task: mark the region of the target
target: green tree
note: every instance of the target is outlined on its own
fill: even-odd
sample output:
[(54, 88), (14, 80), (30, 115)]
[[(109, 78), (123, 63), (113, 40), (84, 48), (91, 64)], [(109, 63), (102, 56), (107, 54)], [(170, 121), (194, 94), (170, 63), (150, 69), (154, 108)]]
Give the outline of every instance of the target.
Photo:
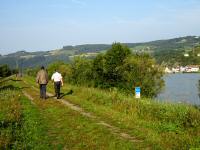
[(121, 84), (122, 80), (122, 75), (119, 69), (123, 64), (125, 59), (131, 54), (131, 53), (130, 49), (126, 46), (122, 45), (119, 43), (114, 43), (111, 48), (111, 49), (108, 50), (104, 57), (104, 77), (107, 83), (112, 87), (117, 87)]
[(124, 64), (120, 69), (123, 75), (124, 86), (123, 86), (127, 91), (134, 92), (134, 88), (139, 86), (140, 88), (141, 86), (141, 92), (142, 96), (147, 97), (152, 97), (159, 93), (164, 85), (164, 81), (162, 78), (164, 73), (163, 72), (163, 68), (157, 65), (154, 59), (149, 56), (151, 55), (145, 54), (141, 54), (139, 55), (134, 55), (130, 56), (126, 59)]
[(105, 63), (105, 59), (103, 54), (99, 54), (99, 56), (98, 54), (94, 60), (93, 59), (92, 65), (92, 69), (94, 81), (94, 86), (97, 87), (104, 88), (109, 87), (109, 85), (106, 81), (105, 75), (106, 77), (105, 71), (105, 67), (104, 69)]
[(12, 73), (12, 72), (9, 67), (8, 65), (0, 65), (0, 77), (6, 77), (11, 75)]
[(91, 85), (93, 81), (92, 66), (92, 60), (87, 59), (83, 57), (76, 57), (73, 62), (72, 62), (70, 66), (71, 70), (71, 76), (70, 78), (72, 83), (77, 84), (92, 86)]
[(152, 97), (156, 95), (162, 88), (164, 82), (162, 78), (163, 74), (163, 70), (160, 66), (156, 65), (155, 60), (147, 54), (141, 54), (137, 55), (135, 54), (131, 54), (130, 49), (124, 46), (119, 43), (114, 43), (111, 48), (104, 54), (99, 54), (94, 60), (88, 59), (84, 57), (75, 57), (71, 64), (65, 64), (62, 62), (57, 62), (52, 64), (48, 66), (48, 70), (49, 74), (52, 74), (56, 68), (63, 75), (68, 82), (79, 85), (84, 85), (97, 87), (104, 88), (108, 88), (115, 87), (119, 89), (122, 89), (127, 92), (132, 92), (136, 86), (140, 86), (142, 90), (142, 95), (146, 97)]
[(162, 88), (164, 84), (164, 82), (162, 78), (163, 74), (163, 70), (160, 66), (156, 65), (156, 62), (150, 55), (146, 54), (131, 54), (129, 48), (118, 43), (114, 43), (111, 49), (107, 51), (108, 52), (104, 55), (100, 54), (94, 59), (92, 67), (93, 74), (95, 86), (98, 87), (108, 88), (111, 87), (117, 87), (118, 89), (122, 89), (127, 92), (133, 92), (134, 88), (137, 86), (141, 87), (142, 91), (142, 95), (146, 97), (152, 97), (156, 95)]

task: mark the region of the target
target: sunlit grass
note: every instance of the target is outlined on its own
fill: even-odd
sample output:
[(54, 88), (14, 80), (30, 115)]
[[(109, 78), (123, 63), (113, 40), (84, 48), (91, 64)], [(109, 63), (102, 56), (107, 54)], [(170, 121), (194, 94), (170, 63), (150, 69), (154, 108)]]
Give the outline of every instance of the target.
[[(96, 121), (86, 117), (82, 116), (80, 113), (73, 111), (67, 107), (51, 98), (45, 101), (41, 101), (39, 98), (39, 92), (28, 85), (21, 82), (9, 80), (8, 82), (5, 82), (5, 86), (10, 85), (11, 89), (1, 90), (2, 95), (5, 95), (4, 99), (0, 99), (1, 106), (8, 109), (1, 109), (0, 114), (1, 118), (1, 122), (10, 119), (14, 120), (14, 127), (13, 123), (7, 127), (1, 125), (1, 141), (0, 145), (1, 149), (68, 149), (78, 149), (83, 150), (94, 149), (105, 150), (109, 149), (113, 150), (118, 149), (122, 150), (133, 149), (140, 149), (140, 147), (132, 142), (124, 139), (116, 135), (111, 133), (106, 127), (99, 125)], [(23, 96), (21, 90), (26, 92), (35, 99), (32, 102), (28, 99)], [(12, 100), (9, 104), (8, 102), (12, 96), (15, 102), (16, 100), (16, 105)], [(15, 110), (14, 117), (8, 116), (12, 114)], [(4, 85), (0, 88), (3, 89)], [(12, 108), (12, 111), (8, 111)], [(19, 115), (20, 113), (19, 117), (15, 117)]]
[(0, 149), (34, 149), (32, 148), (40, 149), (47, 149), (50, 147), (46, 143), (45, 137), (43, 133), (45, 127), (36, 108), (33, 106), (27, 98), (25, 98), (21, 92), (20, 88), (14, 86), (12, 80), (8, 80), (5, 82), (1, 83), (0, 92), (0, 145)]
[[(64, 97), (68, 100), (82, 107), (86, 110), (92, 112), (100, 118), (107, 121), (114, 125), (119, 127), (125, 131), (133, 135), (138, 137), (139, 139), (143, 139), (145, 143), (155, 149), (159, 148), (180, 149), (180, 148), (185, 149), (194, 147), (199, 148), (200, 146), (200, 113), (199, 109), (189, 105), (159, 102), (151, 99), (142, 99), (138, 100), (131, 96), (121, 93), (115, 89), (108, 91), (93, 88), (74, 86), (66, 83), (62, 90), (65, 95)], [(49, 91), (53, 92), (53, 86), (49, 85)], [(70, 91), (74, 91), (70, 94), (66, 94)], [(30, 77), (29, 82), (33, 84)]]

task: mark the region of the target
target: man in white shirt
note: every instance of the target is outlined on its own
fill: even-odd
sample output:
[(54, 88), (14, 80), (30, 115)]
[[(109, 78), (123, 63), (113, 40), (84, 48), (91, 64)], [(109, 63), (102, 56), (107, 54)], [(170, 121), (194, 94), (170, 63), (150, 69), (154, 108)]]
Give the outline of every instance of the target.
[(55, 95), (57, 98), (58, 100), (60, 97), (60, 90), (61, 84), (63, 87), (63, 82), (62, 75), (55, 70), (55, 73), (52, 75), (51, 80), (53, 80), (54, 81)]

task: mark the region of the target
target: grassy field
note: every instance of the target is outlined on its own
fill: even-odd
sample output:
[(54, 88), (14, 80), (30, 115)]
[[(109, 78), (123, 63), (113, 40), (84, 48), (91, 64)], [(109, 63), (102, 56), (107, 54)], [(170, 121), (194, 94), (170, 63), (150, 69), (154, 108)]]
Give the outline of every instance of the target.
[[(85, 112), (89, 112), (96, 118), (94, 119), (81, 115), (81, 113), (73, 110), (50, 97), (45, 101), (40, 101), (38, 87), (34, 82), (34, 78), (26, 76), (21, 81), (17, 81), (13, 78), (9, 79), (1, 79), (0, 117), (1, 127), (0, 147), (13, 148), (57, 149), (131, 149), (191, 149), (200, 148), (200, 110), (192, 106), (181, 104), (161, 103), (148, 99), (137, 100), (130, 96), (120, 93), (115, 89), (108, 91), (85, 87), (81, 87), (65, 84), (62, 88), (62, 99), (70, 102), (82, 108)], [(97, 123), (103, 121), (119, 129), (118, 135), (107, 127)], [(129, 140), (120, 136), (120, 132), (135, 137), (135, 141)], [(28, 93), (33, 99), (32, 101), (24, 96), (22, 91)], [(52, 83), (49, 83), (48, 90), (50, 93), (54, 92)]]
[[(71, 149), (114, 149), (139, 149), (138, 145), (136, 145), (132, 142), (121, 138), (114, 134), (111, 134), (107, 128), (100, 125), (95, 122), (95, 121), (88, 118), (75, 111), (72, 110), (60, 103), (51, 98), (45, 101), (40, 100), (38, 97), (38, 91), (18, 80), (15, 80), (12, 78), (4, 80), (1, 81), (0, 117), (1, 127), (0, 145), (0, 149)], [(27, 98), (23, 95), (23, 92), (26, 92), (33, 97), (33, 101)]]
[(8, 78), (10, 79), (1, 80), (0, 85), (0, 124), (1, 122), (0, 129), (0, 149), (34, 149), (32, 148), (41, 149), (48, 149), (49, 145), (46, 141), (47, 137), (44, 133), (45, 133), (45, 124), (37, 108), (31, 104), (30, 100), (29, 100), (24, 96), (23, 95), (20, 88), (15, 86), (14, 87), (15, 82), (23, 82), (21, 81), (13, 80), (12, 78)]

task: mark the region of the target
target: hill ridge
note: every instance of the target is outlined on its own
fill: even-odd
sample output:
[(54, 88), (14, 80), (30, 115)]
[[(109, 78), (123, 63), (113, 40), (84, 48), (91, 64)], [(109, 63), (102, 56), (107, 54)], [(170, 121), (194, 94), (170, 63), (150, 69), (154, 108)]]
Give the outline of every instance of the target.
[[(64, 45), (62, 49), (58, 49), (49, 51), (42, 51), (28, 52), (24, 50), (13, 53), (12, 53), (5, 55), (0, 55), (0, 64), (8, 64), (11, 68), (15, 68), (17, 63), (22, 68), (32, 67), (44, 65), (60, 60), (60, 61), (69, 62), (72, 57), (82, 54), (92, 53), (96, 53), (96, 54), (105, 52), (106, 50), (110, 49), (111, 45), (112, 44), (83, 44), (81, 45), (77, 45), (73, 46), (71, 45), (65, 46)], [(135, 53), (139, 53), (143, 52), (148, 53), (155, 57), (158, 63), (162, 63), (162, 61), (169, 62), (171, 63), (173, 55), (178, 55), (179, 58), (186, 51), (191, 51), (194, 46), (199, 45), (200, 45), (200, 36), (185, 36), (183, 37), (179, 37), (171, 39), (165, 39), (146, 42), (136, 43), (121, 43), (127, 46)], [(87, 57), (94, 57), (95, 55), (89, 56), (91, 55), (87, 55)], [(166, 59), (163, 55), (167, 55)]]

